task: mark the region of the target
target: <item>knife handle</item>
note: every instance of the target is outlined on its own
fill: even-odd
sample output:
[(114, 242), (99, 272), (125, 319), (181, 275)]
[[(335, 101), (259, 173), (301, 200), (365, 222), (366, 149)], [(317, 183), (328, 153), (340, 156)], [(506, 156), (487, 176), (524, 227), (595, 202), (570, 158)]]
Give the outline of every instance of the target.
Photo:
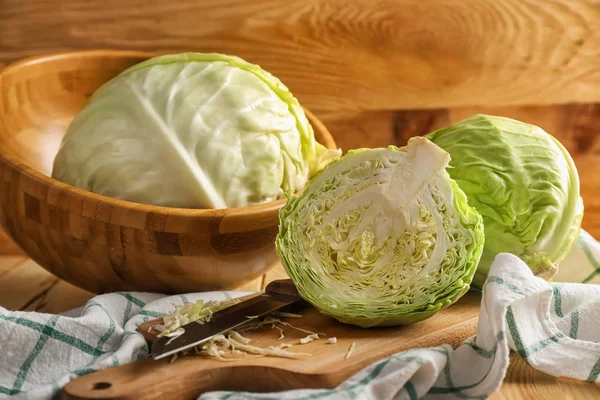
[(265, 293), (287, 295), (285, 296), (301, 297), (298, 292), (292, 280), (290, 279), (283, 279), (277, 280), (271, 282), (265, 287)]

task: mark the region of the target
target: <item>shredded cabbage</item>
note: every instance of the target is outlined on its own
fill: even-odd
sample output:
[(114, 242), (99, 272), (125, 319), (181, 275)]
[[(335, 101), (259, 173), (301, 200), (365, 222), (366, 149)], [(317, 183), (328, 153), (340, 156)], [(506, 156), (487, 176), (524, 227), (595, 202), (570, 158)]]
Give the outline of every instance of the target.
[(157, 337), (177, 337), (185, 332), (183, 326), (191, 322), (204, 323), (209, 322), (212, 317), (213, 313), (217, 312), (235, 304), (239, 303), (240, 299), (232, 299), (223, 301), (210, 301), (206, 302), (199, 300), (194, 303), (188, 303), (184, 305), (174, 305), (175, 311), (163, 317), (163, 323), (155, 325), (153, 328), (160, 332)]
[[(287, 343), (282, 343), (277, 346), (269, 346), (265, 348), (249, 344), (252, 339), (242, 336), (242, 332), (254, 331), (269, 325), (280, 333), (278, 340), (285, 339), (283, 327), (288, 327), (309, 335), (300, 340), (299, 344), (305, 344), (327, 335), (296, 327), (274, 316), (276, 315), (282, 318), (301, 318), (303, 315), (283, 312), (276, 312), (261, 319), (254, 317), (237, 329), (228, 331), (224, 334), (216, 336), (203, 344), (176, 354), (172, 357), (171, 362), (175, 361), (180, 354), (185, 355), (193, 354), (198, 355), (205, 355), (221, 361), (232, 361), (246, 357), (251, 354), (261, 357), (265, 356), (298, 359), (309, 357), (309, 353), (292, 352), (284, 350), (294, 345)], [(225, 301), (217, 302), (213, 301), (205, 302), (201, 300), (183, 305), (174, 305), (175, 311), (163, 317), (163, 323), (155, 325), (154, 329), (160, 332), (159, 337), (167, 336), (173, 339), (185, 332), (184, 325), (194, 322), (202, 324), (210, 322), (212, 314), (239, 302), (239, 298)]]

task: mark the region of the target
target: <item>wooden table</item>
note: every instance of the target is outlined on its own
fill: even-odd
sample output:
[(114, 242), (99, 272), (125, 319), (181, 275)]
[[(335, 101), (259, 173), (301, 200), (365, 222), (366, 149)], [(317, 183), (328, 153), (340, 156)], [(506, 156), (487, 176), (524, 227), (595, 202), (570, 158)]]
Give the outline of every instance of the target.
[[(81, 306), (95, 294), (80, 289), (58, 279), (30, 260), (0, 231), (0, 306), (14, 310), (37, 311), (51, 313), (57, 313)], [(600, 385), (563, 379), (558, 379), (533, 369), (517, 355), (513, 353), (506, 378), (500, 390), (489, 398), (493, 400), (538, 399), (550, 400), (555, 399), (575, 399), (579, 400), (600, 398)], [(274, 278), (282, 272), (272, 272)]]

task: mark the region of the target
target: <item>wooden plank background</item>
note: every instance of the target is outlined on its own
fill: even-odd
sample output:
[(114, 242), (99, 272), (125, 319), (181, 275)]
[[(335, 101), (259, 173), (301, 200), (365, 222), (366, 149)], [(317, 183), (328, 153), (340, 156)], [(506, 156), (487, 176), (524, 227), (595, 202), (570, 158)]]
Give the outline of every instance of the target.
[(91, 0), (0, 0), (0, 63), (30, 55), (75, 48), (113, 48), (167, 51), (209, 51), (235, 54), (257, 63), (281, 78), (305, 105), (316, 111), (380, 110), (485, 105), (539, 104), (599, 101), (600, 93), (600, 8), (597, 0), (214, 0), (207, 1), (187, 0)]
[(600, 236), (600, 201), (594, 195), (600, 181), (598, 148), (600, 88), (600, 3), (596, 0), (217, 0), (206, 1), (186, 0), (91, 0), (0, 0), (0, 65), (28, 56), (64, 50), (95, 48), (137, 49), (160, 52), (211, 51), (238, 55), (259, 64), (282, 79), (305, 106), (323, 120), (343, 149), (402, 144), (408, 136), (450, 123), (475, 112), (485, 112), (514, 117), (539, 125), (557, 137), (573, 155), (581, 176), (582, 191), (586, 206), (584, 225), (592, 234)]

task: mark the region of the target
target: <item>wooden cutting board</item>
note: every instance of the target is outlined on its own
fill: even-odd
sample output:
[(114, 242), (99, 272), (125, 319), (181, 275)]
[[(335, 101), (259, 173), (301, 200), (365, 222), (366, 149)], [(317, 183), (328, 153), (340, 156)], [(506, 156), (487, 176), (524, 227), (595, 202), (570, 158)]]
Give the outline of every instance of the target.
[[(480, 293), (468, 293), (457, 303), (427, 320), (406, 327), (365, 329), (345, 325), (321, 314), (312, 307), (300, 312), (304, 318), (286, 320), (295, 326), (337, 338), (337, 344), (327, 344), (327, 338), (300, 345), (299, 340), (307, 335), (289, 328), (284, 328), (285, 338), (278, 342), (279, 332), (269, 327), (253, 332), (245, 332), (245, 336), (252, 339), (251, 344), (263, 347), (285, 343), (295, 344), (288, 351), (305, 352), (313, 355), (305, 360), (264, 357), (224, 362), (202, 356), (192, 356), (178, 357), (175, 361), (147, 359), (104, 370), (78, 378), (67, 385), (61, 394), (61, 399), (195, 399), (204, 392), (218, 390), (266, 392), (306, 388), (333, 388), (366, 366), (395, 353), (412, 348), (436, 346), (445, 343), (455, 347), (476, 332), (481, 298)], [(349, 358), (345, 359), (348, 349), (354, 341), (355, 347)], [(151, 341), (147, 323), (139, 331), (146, 331), (147, 340)]]

